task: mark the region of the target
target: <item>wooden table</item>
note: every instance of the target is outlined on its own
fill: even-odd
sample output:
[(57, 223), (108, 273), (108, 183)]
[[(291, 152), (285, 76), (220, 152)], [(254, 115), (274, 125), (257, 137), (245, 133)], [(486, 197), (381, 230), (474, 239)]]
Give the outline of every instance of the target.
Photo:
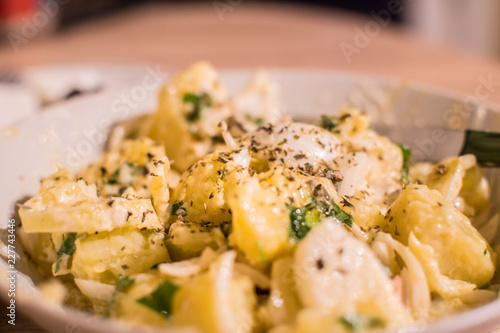
[[(220, 68), (235, 67), (285, 67), (322, 68), (404, 78), (424, 82), (454, 90), (466, 95), (475, 95), (481, 79), (492, 81), (490, 94), (482, 94), (485, 101), (500, 103), (500, 61), (477, 56), (427, 43), (400, 28), (382, 27), (374, 17), (365, 17), (332, 10), (287, 5), (253, 4), (244, 2), (223, 13), (217, 11), (210, 1), (203, 5), (193, 4), (155, 4), (132, 8), (119, 13), (79, 24), (64, 31), (49, 39), (34, 39), (20, 46), (16, 54), (10, 44), (0, 45), (0, 67), (19, 67), (39, 64), (77, 62), (142, 62), (155, 63), (180, 69), (197, 60), (207, 59)], [(17, 321), (16, 332), (44, 332), (21, 316)], [(0, 331), (7, 332), (12, 328), (2, 319)], [(346, 50), (350, 50), (350, 56), (346, 58)], [(360, 36), (369, 33), (365, 39)]]

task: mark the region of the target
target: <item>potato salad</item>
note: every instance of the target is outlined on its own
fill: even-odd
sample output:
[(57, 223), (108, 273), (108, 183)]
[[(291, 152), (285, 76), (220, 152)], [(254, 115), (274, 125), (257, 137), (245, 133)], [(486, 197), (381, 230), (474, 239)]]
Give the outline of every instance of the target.
[(497, 254), (490, 243), (498, 225), (498, 216), (490, 217), (490, 188), (473, 155), (450, 157), (436, 163), (411, 163), (411, 151), (372, 130), (368, 116), (351, 107), (304, 122), (296, 122), (280, 110), (278, 86), (263, 72), (257, 72), (243, 89), (230, 97), (211, 64), (199, 62), (173, 78), (160, 89), (157, 112), (116, 125), (102, 157), (80, 170), (61, 169), (41, 181), (40, 191), (20, 206), (21, 236), (28, 256), (47, 280), (39, 286), (43, 293), (58, 293), (60, 303), (133, 326), (151, 326), (168, 331), (173, 328), (190, 328), (200, 332), (241, 333), (261, 332), (284, 333), (375, 331), (412, 327), (497, 299), (498, 285), (494, 283)]

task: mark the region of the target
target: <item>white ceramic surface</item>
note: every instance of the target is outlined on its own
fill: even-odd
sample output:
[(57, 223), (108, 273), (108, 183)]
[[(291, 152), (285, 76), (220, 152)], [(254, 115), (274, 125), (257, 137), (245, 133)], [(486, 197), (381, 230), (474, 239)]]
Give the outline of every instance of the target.
[[(123, 119), (155, 109), (157, 92), (149, 89), (144, 96), (129, 103), (124, 102), (124, 96), (131, 95), (139, 86), (124, 90), (117, 89), (60, 104), (19, 125), (15, 131), (0, 135), (0, 150), (3, 154), (0, 163), (0, 239), (6, 240), (1, 231), (6, 228), (8, 220), (12, 218), (17, 202), (38, 191), (39, 180), (54, 171), (57, 165), (65, 165), (76, 170), (101, 154), (111, 124)], [(500, 131), (500, 114), (491, 107), (468, 103), (474, 100), (473, 96), (457, 96), (435, 88), (412, 84), (396, 79), (369, 78), (336, 72), (315, 71), (274, 70), (269, 73), (281, 86), (281, 100), (285, 111), (294, 116), (307, 118), (326, 113), (336, 113), (340, 107), (356, 106), (370, 114), (377, 123), (402, 126), (455, 126)], [(38, 295), (30, 277), (20, 272), (28, 273), (36, 281), (36, 274), (29, 269), (23, 257), (16, 262), (17, 278), (16, 309), (30, 317), (42, 326), (54, 332), (112, 332), (137, 331), (118, 324), (91, 318), (77, 311), (59, 308), (47, 303)], [(500, 326), (500, 300), (483, 306), (409, 331), (462, 333), (469, 332), (486, 332), (496, 326)], [(439, 158), (451, 153), (453, 143), (430, 140), (422, 143), (406, 142), (421, 148), (423, 157)], [(251, 74), (249, 70), (221, 71), (222, 80), (232, 92), (242, 87)], [(488, 170), (488, 175), (492, 183), (494, 206), (500, 208), (500, 173), (496, 170)], [(5, 261), (0, 259), (0, 297), (7, 299), (6, 275), (9, 270)], [(16, 249), (21, 250), (21, 243), (17, 240)], [(5, 248), (0, 247), (0, 253), (5, 254)]]

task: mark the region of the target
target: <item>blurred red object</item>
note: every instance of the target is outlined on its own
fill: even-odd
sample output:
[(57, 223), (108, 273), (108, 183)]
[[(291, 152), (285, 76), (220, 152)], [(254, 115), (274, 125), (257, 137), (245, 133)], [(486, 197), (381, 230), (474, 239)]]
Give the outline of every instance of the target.
[(0, 0), (0, 20), (4, 20), (15, 17), (23, 16), (27, 14), (33, 13), (37, 8), (38, 4), (38, 0)]

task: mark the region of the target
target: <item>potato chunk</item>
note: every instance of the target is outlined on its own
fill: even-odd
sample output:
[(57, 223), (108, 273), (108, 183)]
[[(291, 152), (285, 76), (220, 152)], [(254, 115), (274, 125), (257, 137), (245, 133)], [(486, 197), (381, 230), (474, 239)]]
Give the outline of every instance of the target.
[(159, 96), (159, 105), (150, 129), (149, 136), (154, 139), (164, 144), (168, 157), (174, 161), (173, 168), (182, 173), (193, 163), (214, 150), (214, 138), (220, 137), (220, 132), (217, 126), (223, 120), (231, 115), (231, 111), (227, 104), (228, 100), (227, 93), (220, 83), (215, 70), (209, 63), (201, 62), (193, 65), (162, 87)]
[[(474, 155), (462, 155), (464, 156), (446, 158), (433, 166), (426, 178), (425, 183), (429, 188), (439, 191), (447, 201), (453, 203), (467, 216), (476, 216), (485, 210), (489, 205), (490, 194), (488, 184), (484, 177), (482, 177)], [(464, 202), (456, 201), (462, 198)]]
[(141, 228), (158, 229), (163, 227), (156, 214), (150, 199), (124, 198), (120, 197), (112, 198), (98, 198), (95, 185), (90, 185), (81, 179), (77, 181), (65, 183), (49, 188), (30, 199), (20, 207), (19, 213), (22, 220), (23, 230), (27, 233), (37, 232), (42, 233), (86, 232), (109, 231), (115, 228), (134, 226)]
[(215, 250), (224, 250), (226, 247), (226, 239), (220, 227), (202, 226), (195, 224), (178, 221), (170, 226), (168, 237), (166, 241), (166, 245), (172, 260), (177, 261), (184, 260), (200, 256), (203, 251), (207, 246)]
[(206, 157), (189, 168), (184, 174), (180, 182), (172, 194), (171, 200), (173, 217), (180, 215), (183, 220), (193, 223), (205, 224), (209, 223), (216, 226), (231, 221), (232, 216), (227, 203), (227, 194), (237, 188), (243, 178), (248, 177), (248, 170), (234, 161), (234, 155), (219, 153), (215, 153)]
[(170, 169), (169, 161), (166, 156), (164, 147), (160, 144), (148, 138), (143, 137), (132, 140), (126, 140), (117, 147), (112, 149), (105, 154), (102, 159), (84, 168), (78, 173), (78, 177), (81, 177), (88, 182), (96, 185), (100, 196), (120, 196), (128, 189), (132, 188), (135, 195), (141, 198), (151, 198), (157, 215), (163, 220), (167, 215), (167, 211), (169, 199), (169, 191), (167, 183), (167, 179)]
[(395, 292), (389, 275), (370, 248), (347, 231), (338, 220), (327, 218), (314, 227), (297, 247), (294, 256), (293, 270), (298, 294), (302, 303), (307, 308), (313, 308), (332, 313), (339, 317), (352, 313), (376, 318), (383, 323), (382, 327), (397, 327), (407, 323), (411, 320), (409, 313)]
[(78, 237), (75, 242), (76, 248), (72, 262), (71, 273), (77, 278), (99, 281), (105, 283), (113, 283), (119, 275), (128, 275), (146, 271), (156, 264), (170, 261), (168, 253), (164, 244), (164, 235), (163, 231), (158, 232), (147, 230), (142, 231), (134, 228), (122, 228), (107, 232), (101, 232), (84, 236)]
[(180, 326), (195, 326), (205, 333), (232, 333), (236, 332), (251, 333), (254, 325), (253, 310), (256, 301), (251, 280), (245, 276), (233, 276), (233, 270), (234, 260), (236, 253), (231, 251), (225, 253), (215, 262), (211, 266), (209, 272), (200, 275), (185, 282), (174, 296), (173, 319), (174, 324)]
[[(241, 186), (236, 188), (229, 198), (229, 205), (231, 209), (233, 218), (231, 232), (229, 240), (231, 244), (244, 253), (246, 258), (251, 264), (263, 267), (267, 266), (269, 262), (282, 253), (289, 251), (292, 245), (289, 241), (290, 227), (290, 214), (285, 204), (285, 200), (280, 195), (278, 187), (272, 185), (274, 173), (270, 172), (271, 177), (262, 174), (262, 182), (256, 177), (247, 179)], [(284, 184), (280, 185), (284, 187), (293, 185), (289, 180)]]
[(408, 185), (392, 205), (386, 217), (386, 225), (384, 229), (391, 233), (393, 237), (408, 246), (410, 233), (413, 233), (417, 240), (423, 244), (431, 247), (434, 252), (433, 259), (437, 260), (440, 272), (450, 278), (466, 281), (480, 286), (490, 281), (493, 276), (495, 269), (496, 254), (485, 240), (471, 224), (469, 220), (450, 203), (436, 190), (430, 190), (426, 185)]

